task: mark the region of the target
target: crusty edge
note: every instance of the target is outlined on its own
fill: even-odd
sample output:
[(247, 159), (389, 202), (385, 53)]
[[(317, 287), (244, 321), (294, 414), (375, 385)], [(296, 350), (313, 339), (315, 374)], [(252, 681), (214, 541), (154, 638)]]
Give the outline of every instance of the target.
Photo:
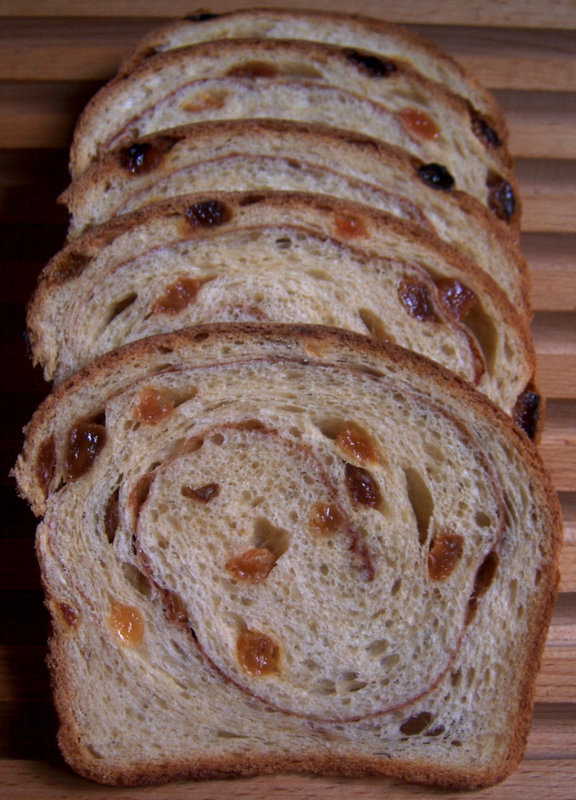
[(133, 48), (123, 60), (119, 69), (119, 74), (123, 75), (132, 71), (144, 60), (157, 53), (156, 48), (164, 45), (175, 32), (188, 25), (201, 25), (204, 29), (211, 27), (218, 28), (220, 23), (248, 16), (275, 16), (280, 18), (287, 17), (320, 23), (326, 22), (348, 27), (362, 32), (366, 30), (376, 32), (403, 40), (412, 48), (438, 61), (469, 85), (476, 100), (480, 99), (482, 103), (481, 113), (487, 114), (502, 138), (507, 141), (508, 132), (505, 118), (493, 95), (470, 73), (456, 60), (431, 41), (419, 35), (412, 30), (384, 20), (373, 17), (327, 10), (311, 9), (263, 8), (256, 7), (218, 14), (213, 22), (208, 20), (194, 22), (184, 19), (173, 21), (146, 34)]
[[(341, 59), (342, 47), (338, 46), (297, 40), (250, 39), (230, 40), (201, 43), (152, 56), (126, 75), (116, 76), (93, 96), (81, 114), (74, 132), (70, 153), (70, 172), (75, 177), (82, 173), (101, 152), (96, 145), (96, 152), (91, 152), (89, 133), (104, 108), (114, 104), (131, 85), (145, 84), (150, 77), (165, 69), (176, 67), (203, 56), (222, 59), (226, 51), (239, 54), (252, 48), (257, 49), (260, 57), (273, 56), (281, 45), (284, 52), (292, 52), (295, 57), (305, 55), (312, 58), (320, 58), (324, 63), (330, 59)], [(465, 130), (474, 138), (470, 122), (470, 107), (464, 99), (451, 93), (439, 84), (430, 81), (402, 62), (397, 62), (398, 71), (405, 75), (421, 92), (433, 97), (460, 117)], [(513, 185), (512, 159), (503, 141), (498, 149), (489, 151), (494, 162), (494, 168), (503, 174), (509, 182)]]
[[(194, 123), (190, 125), (180, 126), (137, 139), (134, 144), (157, 144), (172, 138), (177, 143), (163, 155), (159, 165), (169, 162), (174, 149), (189, 142), (195, 147), (202, 148), (204, 142), (209, 144), (224, 138), (233, 139), (247, 134), (255, 139), (265, 136), (294, 136), (324, 142), (326, 148), (331, 150), (337, 147), (353, 148), (363, 155), (368, 154), (375, 159), (394, 163), (407, 177), (413, 174), (422, 192), (440, 193), (416, 177), (415, 164), (419, 164), (418, 160), (402, 149), (371, 137), (321, 125), (294, 121), (258, 119), (236, 119)], [(447, 206), (446, 214), (450, 215), (450, 205), (459, 205), (463, 211), (472, 216), (482, 225), (487, 227), (509, 257), (509, 261), (515, 265), (521, 294), (528, 309), (530, 292), (530, 272), (517, 241), (517, 233), (514, 228), (497, 219), (480, 201), (465, 192), (454, 189), (441, 194)], [(127, 175), (121, 161), (126, 148), (120, 147), (104, 155), (96, 161), (60, 195), (59, 202), (66, 205), (73, 215), (75, 207), (89, 188), (98, 183), (105, 185), (106, 181), (118, 175)], [(518, 216), (521, 215), (520, 200), (517, 198)], [(145, 172), (145, 179), (154, 173), (152, 169)]]
[[(487, 298), (517, 337), (517, 345), (527, 372), (527, 382), (534, 378), (536, 359), (530, 332), (528, 316), (518, 312), (495, 281), (466, 258), (457, 250), (416, 225), (363, 205), (356, 204), (327, 196), (302, 193), (213, 192), (179, 196), (140, 209), (93, 228), (54, 257), (41, 274), (38, 286), (28, 308), (27, 322), (34, 363), (44, 363), (47, 378), (52, 379), (56, 373), (50, 368), (49, 344), (42, 348), (42, 316), (58, 277), (59, 264), (65, 263), (70, 253), (80, 253), (89, 257), (98, 252), (101, 247), (126, 231), (132, 231), (139, 225), (159, 216), (181, 215), (186, 220), (186, 209), (195, 202), (216, 199), (227, 205), (238, 209), (247, 204), (253, 206), (262, 202), (281, 209), (314, 209), (323, 213), (358, 216), (368, 223), (368, 238), (370, 234), (370, 226), (388, 231), (419, 243), (437, 254), (439, 258), (451, 264), (461, 272), (466, 282), (480, 297)], [(367, 238), (366, 252), (373, 251)]]
[[(41, 516), (45, 513), (46, 497), (36, 477), (31, 461), (39, 444), (47, 434), (51, 419), (67, 395), (88, 388), (88, 396), (101, 380), (106, 383), (110, 394), (120, 390), (127, 380), (128, 368), (133, 364), (135, 376), (146, 371), (141, 363), (146, 355), (151, 353), (168, 364), (172, 358), (179, 359), (187, 357), (188, 352), (196, 347), (201, 351), (203, 342), (209, 339), (234, 341), (256, 337), (261, 342), (275, 342), (280, 348), (290, 342), (308, 357), (315, 357), (333, 347), (379, 359), (398, 361), (402, 364), (408, 364), (418, 378), (439, 382), (442, 389), (453, 395), (458, 395), (467, 404), (489, 418), (492, 425), (503, 425), (512, 432), (520, 447), (524, 441), (534, 464), (539, 463), (539, 458), (529, 439), (512, 421), (508, 415), (469, 384), (441, 366), (409, 350), (350, 331), (322, 326), (301, 324), (227, 323), (210, 323), (149, 337), (132, 342), (106, 354), (71, 376), (52, 391), (41, 404), (26, 427), (24, 446), (14, 469), (20, 493), (31, 505), (35, 514)], [(181, 355), (177, 355), (179, 347), (185, 349)]]
[[(29, 426), (24, 451), (33, 449), (60, 403), (66, 403), (66, 396), (96, 382), (113, 394), (120, 386), (109, 387), (108, 377), (122, 371), (117, 368), (131, 361), (143, 373), (145, 357), (154, 351), (166, 359), (169, 350), (179, 350), (184, 357), (208, 339), (249, 340), (256, 336), (262, 343), (275, 342), (280, 346), (289, 340), (306, 353), (342, 353), (377, 360), (391, 360), (404, 366), (420, 379), (429, 380), (455, 403), (464, 403), (513, 443), (528, 464), (528, 469), (538, 475), (543, 504), (548, 508), (550, 539), (549, 571), (542, 576), (539, 589), (542, 601), (532, 622), (524, 659), (524, 677), (518, 688), (518, 715), (508, 750), (493, 770), (436, 770), (423, 764), (394, 761), (382, 763), (372, 758), (351, 755), (349, 759), (315, 754), (306, 759), (262, 755), (242, 758), (241, 764), (230, 758), (196, 758), (189, 763), (168, 762), (151, 765), (145, 763), (114, 771), (102, 767), (80, 746), (71, 711), (73, 700), (69, 676), (66, 672), (66, 655), (62, 625), (55, 621), (49, 662), (55, 687), (55, 701), (61, 724), (59, 744), (68, 761), (80, 774), (98, 782), (127, 786), (189, 778), (213, 778), (236, 777), (283, 771), (299, 771), (330, 775), (397, 777), (413, 782), (465, 789), (487, 786), (504, 779), (522, 758), (531, 717), (534, 694), (534, 683), (558, 587), (558, 561), (562, 538), (562, 520), (557, 496), (535, 448), (499, 409), (472, 388), (444, 369), (408, 351), (350, 332), (319, 326), (236, 324), (216, 324), (196, 327), (137, 341), (105, 356), (57, 388), (38, 409)], [(15, 472), (20, 479), (26, 466), (20, 461)], [(143, 376), (133, 375), (127, 381)]]

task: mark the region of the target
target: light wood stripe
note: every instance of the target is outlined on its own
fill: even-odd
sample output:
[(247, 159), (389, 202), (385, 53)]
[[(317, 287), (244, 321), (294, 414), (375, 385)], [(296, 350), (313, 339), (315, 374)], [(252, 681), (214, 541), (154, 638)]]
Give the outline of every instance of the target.
[[(158, 20), (134, 18), (81, 18), (73, 20), (56, 17), (45, 19), (17, 17), (5, 19), (0, 30), (0, 79), (35, 80), (39, 74), (46, 80), (104, 80), (112, 76), (131, 45), (158, 24)], [(438, 45), (443, 50), (453, 56), (489, 89), (514, 89), (570, 92), (576, 90), (576, 31), (556, 31), (553, 46), (549, 34), (536, 30), (502, 30), (495, 32), (493, 28), (464, 28), (457, 26), (412, 25), (412, 30)]]

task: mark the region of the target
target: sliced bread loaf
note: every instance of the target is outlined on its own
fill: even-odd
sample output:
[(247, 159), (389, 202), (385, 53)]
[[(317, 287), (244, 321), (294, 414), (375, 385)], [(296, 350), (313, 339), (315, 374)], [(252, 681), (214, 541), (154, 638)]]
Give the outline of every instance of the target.
[(91, 230), (65, 248), (46, 267), (28, 313), (29, 332), (35, 360), (44, 366), (46, 377), (60, 380), (101, 354), (133, 339), (199, 322), (247, 320), (321, 323), (369, 333), (423, 353), (470, 380), (509, 413), (533, 377), (534, 357), (526, 319), (518, 313), (495, 283), (460, 253), (418, 227), (364, 206), (321, 195), (282, 193), (218, 193), (181, 196), (126, 214)]
[(123, 62), (120, 72), (125, 74), (151, 55), (205, 41), (242, 38), (300, 39), (358, 48), (371, 52), (380, 57), (400, 59), (424, 76), (466, 99), (485, 121), (494, 128), (502, 139), (506, 139), (507, 131), (505, 119), (492, 94), (482, 87), (474, 77), (464, 71), (461, 65), (430, 42), (416, 35), (406, 28), (378, 19), (311, 9), (243, 9), (224, 14), (198, 13), (156, 29), (142, 39)]
[(250, 119), (198, 123), (145, 137), (104, 156), (73, 182), (61, 198), (71, 211), (70, 238), (76, 238), (86, 227), (104, 222), (111, 217), (175, 195), (201, 191), (236, 190), (279, 190), (319, 192), (367, 204), (424, 226), (460, 249), (501, 286), (518, 310), (528, 309), (529, 282), (527, 266), (509, 228), (472, 197), (453, 188), (453, 178), (442, 165), (423, 163), (404, 151), (371, 138), (321, 126), (279, 120)]
[(200, 328), (139, 341), (103, 358), (56, 389), (33, 417), (16, 471), (20, 490), (43, 517), (36, 544), (53, 625), (51, 660), (63, 755), (79, 773), (104, 783), (132, 784), (186, 777), (202, 778), (283, 770), (386, 776), (469, 789), (495, 782), (510, 772), (522, 755), (530, 720), (535, 677), (554, 600), (560, 532), (559, 507), (535, 451), (507, 418), (464, 383), (412, 353), (329, 328), (231, 325)]
[(229, 40), (199, 44), (152, 57), (126, 76), (114, 79), (91, 100), (78, 121), (71, 151), (71, 170), (74, 177), (82, 173), (94, 159), (110, 148), (131, 143), (134, 138), (177, 125), (209, 119), (260, 117), (284, 118), (321, 123), (370, 135), (404, 148), (423, 161), (443, 164), (455, 179), (455, 188), (468, 192), (504, 219), (517, 225), (519, 214), (515, 199), (517, 195), (510, 156), (503, 142), (478, 123), (465, 102), (417, 74), (404, 63), (377, 59), (363, 51), (294, 40)]

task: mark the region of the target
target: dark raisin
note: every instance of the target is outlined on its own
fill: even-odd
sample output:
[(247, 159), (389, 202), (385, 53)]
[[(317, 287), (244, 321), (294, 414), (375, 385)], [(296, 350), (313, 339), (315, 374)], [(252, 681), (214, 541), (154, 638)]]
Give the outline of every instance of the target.
[(345, 48), (343, 52), (348, 61), (358, 68), (364, 71), (373, 77), (388, 77), (398, 70), (396, 66), (392, 61), (382, 59), (374, 55), (352, 49)]
[(120, 151), (119, 156), (120, 165), (129, 173), (134, 175), (151, 171), (158, 163), (161, 157), (162, 153), (161, 149), (149, 143), (135, 143)]
[(469, 599), (465, 622), (465, 624), (469, 624), (474, 618), (477, 611), (479, 598), (483, 596), (489, 589), (495, 577), (499, 562), (499, 557), (496, 551), (490, 551), (478, 569), (475, 578), (473, 590)]
[(361, 505), (372, 507), (378, 506), (381, 498), (380, 491), (376, 482), (369, 472), (364, 469), (350, 464), (346, 464), (345, 471), (345, 478), (347, 489), (352, 500)]
[(44, 440), (40, 446), (38, 452), (36, 459), (36, 476), (44, 494), (47, 495), (55, 474), (56, 464), (56, 450), (54, 437), (52, 436)]
[(455, 182), (453, 177), (449, 171), (442, 165), (434, 163), (420, 165), (417, 171), (420, 178), (428, 185), (435, 189), (448, 191), (452, 189)]
[(89, 470), (106, 441), (106, 428), (98, 422), (80, 421), (69, 430), (65, 459), (66, 478), (70, 481), (76, 480)]
[(201, 22), (216, 18), (220, 15), (216, 13), (204, 12), (198, 12), (184, 17), (185, 20), (193, 22)]
[(436, 284), (442, 304), (449, 315), (453, 318), (460, 321), (466, 317), (477, 302), (477, 297), (475, 293), (464, 284), (455, 279), (446, 278), (437, 280)]
[(487, 184), (489, 190), (488, 195), (488, 205), (491, 211), (500, 219), (507, 222), (511, 221), (514, 215), (516, 208), (516, 199), (512, 188), (510, 184), (502, 178), (497, 177), (489, 180)]
[(471, 109), (471, 121), (472, 129), (477, 138), (490, 147), (499, 147), (502, 145), (502, 141), (497, 133), (482, 116), (475, 111)]
[(187, 217), (190, 222), (203, 227), (215, 227), (223, 224), (231, 219), (231, 213), (227, 206), (218, 200), (207, 200), (196, 203), (188, 208), (186, 212)]
[(411, 316), (421, 321), (435, 321), (437, 318), (429, 288), (424, 284), (405, 279), (402, 282), (399, 288), (399, 297), (402, 304)]
[(531, 440), (535, 439), (537, 433), (542, 399), (538, 392), (527, 390), (518, 396), (513, 411), (513, 419), (528, 436)]

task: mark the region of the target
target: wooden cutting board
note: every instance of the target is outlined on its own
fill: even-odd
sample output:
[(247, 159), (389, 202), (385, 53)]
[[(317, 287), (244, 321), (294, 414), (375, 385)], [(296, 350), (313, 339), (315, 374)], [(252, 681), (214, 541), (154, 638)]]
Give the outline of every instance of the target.
[[(60, 248), (65, 234), (66, 214), (54, 201), (67, 184), (67, 151), (74, 122), (85, 102), (115, 70), (122, 55), (143, 33), (169, 18), (198, 10), (185, 0), (163, 3), (153, 0), (0, 0), (0, 231), (2, 275), (1, 307), (2, 333), (1, 366), (3, 439), (0, 490), (3, 505), (0, 564), (0, 794), (4, 798), (155, 798), (222, 800), (229, 797), (339, 799), (441, 797), (447, 800), (461, 796), (382, 780), (366, 781), (289, 775), (119, 791), (90, 784), (69, 771), (60, 759), (55, 743), (55, 724), (44, 662), (47, 625), (33, 548), (35, 522), (24, 503), (17, 498), (8, 474), (22, 443), (21, 429), (46, 391), (41, 376), (28, 365), (23, 337), (25, 304), (42, 265)], [(540, 449), (560, 494), (566, 525), (561, 588), (539, 679), (533, 725), (524, 762), (505, 784), (473, 795), (478, 798), (567, 800), (576, 796), (576, 3), (572, 0), (405, 0), (401, 4), (384, 0), (359, 0), (353, 10), (408, 24), (453, 54), (496, 94), (508, 118), (524, 207), (523, 247), (532, 272), (535, 336), (541, 389), (548, 398), (548, 420)], [(301, 2), (294, 5), (350, 10), (349, 2)], [(230, 10), (240, 3), (212, 2), (210, 11)], [(260, 6), (285, 5), (260, 0)]]

